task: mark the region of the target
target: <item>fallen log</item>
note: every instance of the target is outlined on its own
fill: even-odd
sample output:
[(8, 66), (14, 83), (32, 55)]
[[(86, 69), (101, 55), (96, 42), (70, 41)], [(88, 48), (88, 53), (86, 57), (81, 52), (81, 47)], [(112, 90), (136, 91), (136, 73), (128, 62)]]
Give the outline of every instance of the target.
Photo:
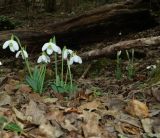
[(143, 47), (149, 47), (156, 46), (160, 46), (160, 36), (155, 36), (157, 37), (151, 37), (143, 38), (132, 40), (122, 41), (118, 43), (107, 46), (101, 49), (95, 49), (88, 52), (86, 52), (81, 55), (83, 59), (83, 60), (87, 60), (96, 59), (102, 57), (112, 57), (110, 56), (114, 54), (112, 53), (115, 53), (120, 50), (125, 50), (134, 48), (139, 49)]
[(119, 32), (122, 32), (123, 35), (127, 35), (128, 33), (132, 33), (137, 32), (153, 27), (157, 25), (156, 21), (155, 21), (153, 15), (152, 17), (149, 11), (150, 10), (140, 9), (141, 5), (143, 5), (141, 1), (139, 0), (131, 3), (125, 2), (124, 2), (116, 4), (107, 4), (101, 7), (97, 8), (96, 9), (83, 14), (72, 19), (70, 19), (61, 23), (55, 24), (50, 24), (44, 27), (43, 29), (47, 32), (54, 33), (57, 37), (61, 45), (62, 45), (66, 44), (70, 46), (86, 44), (95, 42), (99, 42), (105, 39), (109, 39), (118, 36)]
[(56, 36), (58, 45), (62, 46), (67, 45), (67, 47), (74, 48), (78, 48), (79, 45), (82, 46), (82, 44), (97, 42), (118, 36), (119, 31), (120, 33), (121, 31), (123, 35), (133, 32), (138, 32), (145, 29), (150, 28), (156, 25), (156, 22), (148, 10), (145, 10), (133, 9), (133, 5), (128, 4), (124, 3), (106, 5), (96, 9), (96, 10), (91, 11), (79, 16), (60, 23), (55, 24), (45, 25), (41, 30), (43, 31), (25, 30), (20, 30), (4, 31), (0, 32), (0, 45), (1, 45), (7, 40), (10, 38), (11, 34), (14, 34), (18, 36), (23, 43), (23, 45), (27, 45), (27, 50), (35, 52), (40, 52), (41, 48), (42, 45), (46, 42), (54, 35)]

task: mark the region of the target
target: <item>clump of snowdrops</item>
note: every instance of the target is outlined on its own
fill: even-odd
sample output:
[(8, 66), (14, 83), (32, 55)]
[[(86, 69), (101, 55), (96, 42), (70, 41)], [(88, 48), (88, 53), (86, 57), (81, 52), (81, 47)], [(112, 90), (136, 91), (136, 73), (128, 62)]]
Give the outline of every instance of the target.
[[(37, 63), (40, 65), (34, 67), (34, 70), (31, 70), (31, 67), (29, 61), (29, 56), (27, 52), (25, 47), (21, 45), (21, 43), (18, 37), (14, 35), (12, 35), (10, 40), (7, 40), (3, 45), (3, 49), (9, 48), (11, 52), (16, 52), (16, 57), (17, 59), (20, 55), (22, 58), (23, 59), (28, 71), (28, 73), (26, 76), (26, 81), (29, 86), (33, 89), (33, 91), (40, 93), (44, 92), (45, 76), (46, 76), (47, 64), (51, 63), (52, 58), (54, 61), (54, 67), (55, 77), (51, 82), (51, 86), (54, 91), (63, 93), (64, 92), (73, 92), (75, 91), (77, 87), (76, 86), (73, 82), (73, 76), (71, 71), (71, 67), (74, 63), (78, 63), (80, 64), (83, 62), (82, 61), (81, 57), (76, 54), (77, 53), (65, 47), (61, 50), (61, 48), (60, 47), (56, 45), (56, 41), (55, 37), (52, 38), (46, 43), (42, 46), (42, 52), (37, 61)], [(58, 55), (61, 55), (61, 67), (59, 70), (58, 61)], [(64, 66), (67, 66), (65, 69)]]
[(119, 80), (122, 78), (121, 64), (121, 59), (120, 54), (121, 56), (121, 51), (118, 51), (117, 54), (116, 65), (115, 76), (116, 74), (116, 79)]
[[(132, 48), (131, 53), (130, 55), (127, 49), (126, 51), (126, 55), (128, 60), (128, 64), (126, 68), (127, 72), (128, 79), (132, 79), (135, 75), (135, 71), (134, 60), (134, 48), (133, 50)], [(121, 57), (120, 57), (122, 53), (121, 51), (117, 51), (116, 65), (115, 74), (117, 80), (123, 79), (122, 78), (122, 74), (123, 76), (121, 66), (122, 60), (121, 62)]]

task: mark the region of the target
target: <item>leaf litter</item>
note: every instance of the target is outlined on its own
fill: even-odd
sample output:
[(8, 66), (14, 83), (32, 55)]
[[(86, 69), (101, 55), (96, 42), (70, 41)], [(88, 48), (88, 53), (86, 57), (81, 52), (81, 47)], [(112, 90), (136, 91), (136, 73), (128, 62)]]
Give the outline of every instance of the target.
[[(14, 76), (7, 78), (6, 82), (2, 84), (1, 88), (0, 99), (0, 115), (7, 118), (7, 122), (12, 122), (21, 128), (17, 133), (11, 129), (4, 129), (1, 132), (2, 137), (6, 138), (10, 138), (14, 137), (19, 138), (33, 138), (37, 137), (42, 138), (62, 138), (60, 137), (71, 138), (73, 137), (78, 138), (115, 138), (120, 136), (127, 137), (143, 137), (148, 136), (152, 137), (156, 135), (158, 137), (160, 130), (160, 119), (159, 121), (160, 112), (158, 92), (159, 91), (158, 87), (150, 89), (148, 89), (150, 96), (152, 95), (152, 99), (144, 99), (141, 94), (141, 90), (135, 89), (133, 83), (124, 83), (128, 86), (120, 85), (116, 85), (119, 83), (122, 83), (115, 80), (110, 81), (104, 78), (98, 78), (94, 80), (89, 80), (88, 78), (87, 88), (81, 89), (75, 96), (75, 98), (69, 99), (59, 98), (59, 96), (55, 97), (57, 95), (48, 96), (45, 94), (41, 96), (38, 94), (33, 92), (31, 88), (27, 85), (22, 83), (16, 78)], [(95, 87), (101, 87), (105, 92), (100, 96), (94, 93), (101, 90)], [(79, 83), (86, 82), (81, 80)], [(19, 132), (22, 128), (22, 130), (19, 134)], [(151, 103), (153, 99), (153, 104)]]
[[(151, 87), (141, 87), (149, 77), (145, 69), (146, 65), (154, 62), (158, 59), (159, 49), (153, 49), (154, 54), (150, 58), (146, 57), (146, 58), (137, 60), (137, 74), (133, 80), (129, 80), (124, 75), (122, 80), (116, 80), (113, 72), (115, 67), (113, 60), (110, 64), (100, 66), (101, 71), (97, 74), (88, 72), (83, 77), (78, 80), (78, 84), (80, 89), (76, 94), (67, 99), (62, 95), (49, 90), (42, 95), (33, 92), (29, 86), (23, 83), (21, 78), (17, 77), (17, 73), (9, 73), (6, 77), (2, 76), (0, 80), (0, 116), (5, 118), (6, 120), (0, 124), (0, 136), (3, 138), (118, 138), (116, 137), (125, 138), (144, 138), (153, 137), (160, 138), (160, 100), (159, 96), (160, 86), (158, 85)], [(78, 76), (82, 75), (85, 67), (84, 68), (74, 72)], [(5, 130), (5, 126), (12, 122), (12, 126)], [(92, 64), (88, 70), (97, 68)], [(84, 63), (84, 66), (88, 67), (88, 63)]]

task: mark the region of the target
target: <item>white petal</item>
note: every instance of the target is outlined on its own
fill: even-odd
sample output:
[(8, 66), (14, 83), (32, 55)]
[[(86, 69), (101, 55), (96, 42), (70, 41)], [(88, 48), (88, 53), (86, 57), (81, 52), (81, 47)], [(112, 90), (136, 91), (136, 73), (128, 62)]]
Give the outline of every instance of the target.
[(10, 48), (10, 51), (15, 52), (15, 50), (13, 46), (8, 47)]
[(50, 61), (50, 57), (48, 56), (46, 56), (47, 62), (48, 64)]
[(58, 48), (58, 46), (54, 44), (54, 47), (52, 47), (54, 51), (58, 53), (59, 54), (61, 54), (61, 50), (59, 46)]
[(43, 62), (44, 61), (46, 60), (46, 56), (44, 55), (41, 56)]
[(48, 63), (47, 57), (46, 57), (43, 62)]
[(42, 56), (40, 56), (37, 61), (37, 63), (41, 63), (42, 61)]
[(16, 58), (18, 58), (21, 52), (22, 51), (18, 51), (16, 54)]
[(120, 56), (121, 55), (121, 51), (122, 50), (118, 51), (117, 55)]
[(74, 62), (78, 63), (79, 61), (79, 56), (75, 55), (72, 57), (74, 58)]
[(69, 65), (72, 65), (74, 60), (74, 58), (72, 56), (69, 61)]
[(45, 43), (42, 48), (42, 51), (44, 51), (48, 48), (49, 44), (50, 43)]
[(156, 69), (157, 66), (155, 65), (153, 65), (153, 69)]
[(66, 48), (63, 53), (63, 58), (66, 59), (67, 59), (68, 54), (68, 50)]
[(49, 48), (47, 50), (47, 54), (50, 55), (53, 53), (53, 49)]
[(19, 49), (18, 43), (16, 42), (17, 41), (11, 40), (11, 44), (12, 42), (13, 47), (15, 50), (16, 51), (20, 50)]
[(73, 53), (73, 51), (69, 49), (68, 48), (68, 53), (71, 54)]
[(0, 60), (0, 65), (1, 67), (2, 63)]
[(6, 49), (9, 45), (11, 40), (6, 41), (3, 45), (3, 49)]
[(58, 54), (61, 54), (61, 50), (59, 46), (58, 49)]
[(23, 60), (24, 58), (28, 58), (28, 54), (24, 49), (22, 54), (21, 52), (22, 56)]
[(82, 60), (80, 56), (78, 62), (80, 64), (82, 64)]

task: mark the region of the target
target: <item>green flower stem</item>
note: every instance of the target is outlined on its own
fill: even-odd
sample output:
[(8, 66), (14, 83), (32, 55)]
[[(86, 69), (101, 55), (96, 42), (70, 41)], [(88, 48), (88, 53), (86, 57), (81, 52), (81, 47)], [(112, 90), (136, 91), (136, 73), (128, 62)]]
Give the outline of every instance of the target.
[(68, 59), (67, 61), (68, 69), (70, 80), (70, 84), (72, 90), (73, 87), (73, 85), (72, 80), (73, 82), (72, 77), (71, 70)]
[(64, 62), (63, 55), (64, 49), (62, 52), (62, 60), (61, 73), (61, 84), (63, 87), (63, 80), (64, 68)]
[(54, 53), (55, 61), (55, 67), (56, 79), (56, 85), (58, 85), (58, 79), (57, 81), (58, 77), (58, 71), (57, 58), (57, 53)]
[(65, 86), (66, 86), (68, 78), (68, 72), (69, 72), (67, 67), (67, 70), (65, 80)]
[(30, 66), (28, 60), (25, 56), (23, 52), (23, 48), (20, 42), (20, 41), (17, 36), (12, 35), (12, 38), (14, 36), (18, 43), (22, 51), (23, 56), (25, 61), (26, 66), (29, 73), (30, 77), (33, 77), (31, 71)]
[(40, 78), (39, 78), (41, 81), (40, 89), (40, 93), (42, 93), (43, 89), (44, 82), (46, 71), (46, 65), (45, 64), (41, 66), (40, 73)]
[[(33, 77), (31, 72), (31, 74), (30, 66), (28, 61), (29, 60), (24, 57), (25, 63), (29, 73), (30, 77)], [(24, 54), (24, 53), (22, 52)], [(25, 56), (23, 55), (23, 56)]]
[(119, 80), (122, 78), (121, 68), (120, 65), (121, 61), (120, 54), (119, 56), (117, 52), (117, 59), (116, 64), (117, 62), (116, 67), (116, 72), (115, 70), (116, 75), (116, 79)]

